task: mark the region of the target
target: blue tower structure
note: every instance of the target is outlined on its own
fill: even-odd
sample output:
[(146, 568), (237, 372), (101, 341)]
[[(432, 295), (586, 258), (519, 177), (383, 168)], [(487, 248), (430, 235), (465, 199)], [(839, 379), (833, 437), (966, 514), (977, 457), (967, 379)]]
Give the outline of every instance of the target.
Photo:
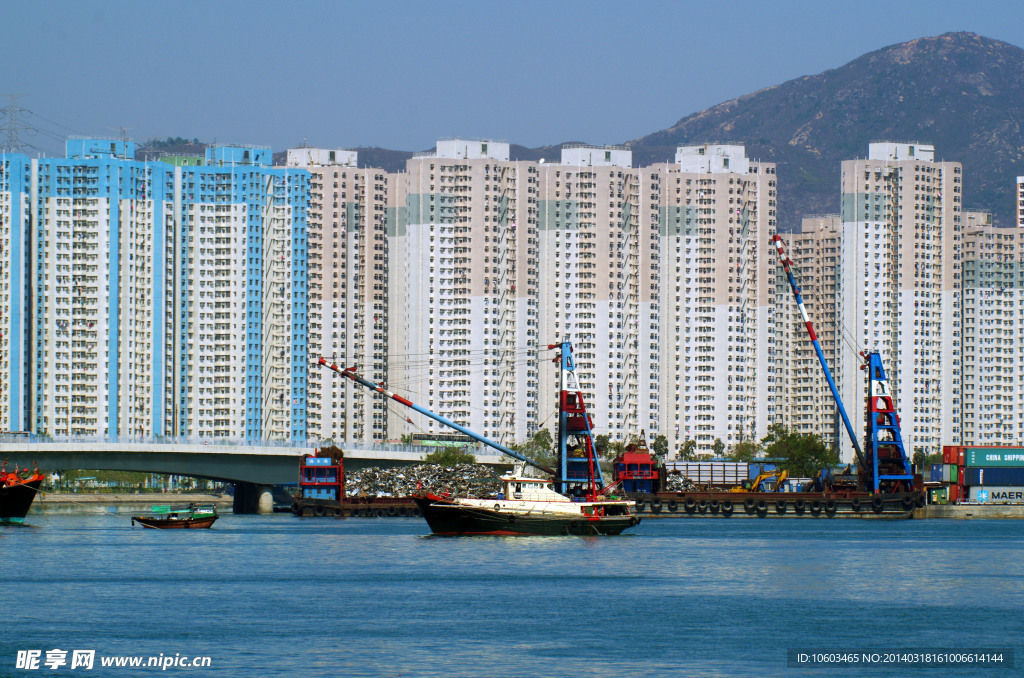
[[(594, 496), (604, 485), (602, 473), (596, 457), (591, 418), (586, 409), (581, 392), (576, 385), (575, 366), (570, 342), (552, 345), (548, 349), (559, 348), (559, 355), (552, 360), (559, 365), (560, 382), (559, 395), (559, 419), (557, 449), (557, 475), (555, 481), (556, 491), (567, 495), (572, 494)], [(570, 388), (570, 378), (574, 384)]]
[[(176, 254), (183, 274), (176, 276), (180, 297), (179, 312), (186, 315), (189, 302), (203, 295), (203, 289), (194, 289), (196, 278), (208, 275), (210, 271), (196, 270), (196, 245), (201, 260), (204, 239), (214, 244), (213, 285), (230, 287), (241, 309), (222, 309), (218, 298), (212, 302), (220, 313), (236, 314), (238, 321), (237, 340), (224, 343), (225, 335), (235, 335), (235, 330), (214, 322), (215, 349), (225, 356), (230, 350), (242, 364), (242, 435), (249, 443), (276, 437), (304, 443), (306, 435), (308, 316), (307, 213), (310, 174), (302, 169), (269, 167), (270, 149), (236, 146), (220, 146), (207, 149), (205, 165), (180, 168), (183, 189), (179, 214), (183, 244)], [(186, 366), (193, 351), (194, 328), (183, 324), (179, 329), (179, 364)], [(187, 388), (181, 383), (179, 411), (187, 416)], [(214, 221), (212, 232), (202, 213), (212, 214)], [(220, 416), (225, 407), (214, 409), (215, 422)], [(224, 250), (233, 248), (234, 256), (222, 256)], [(197, 424), (183, 422), (192, 431)]]
[(886, 375), (878, 352), (872, 352), (867, 355), (866, 367), (868, 371), (869, 395), (868, 399), (866, 445), (868, 457), (866, 467), (861, 470), (861, 477), (868, 476), (861, 484), (870, 483), (870, 488), (876, 493), (883, 491), (912, 491), (914, 484), (914, 474), (902, 440), (899, 418), (895, 411), (893, 399), (888, 392)]

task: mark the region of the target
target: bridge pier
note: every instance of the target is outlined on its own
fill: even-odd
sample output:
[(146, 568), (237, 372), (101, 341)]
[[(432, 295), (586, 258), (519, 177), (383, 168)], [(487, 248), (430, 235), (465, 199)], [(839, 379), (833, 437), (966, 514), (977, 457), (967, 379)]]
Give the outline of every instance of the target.
[(258, 485), (253, 483), (239, 482), (235, 484), (233, 506), (233, 513), (238, 514), (268, 514), (273, 512), (272, 485)]

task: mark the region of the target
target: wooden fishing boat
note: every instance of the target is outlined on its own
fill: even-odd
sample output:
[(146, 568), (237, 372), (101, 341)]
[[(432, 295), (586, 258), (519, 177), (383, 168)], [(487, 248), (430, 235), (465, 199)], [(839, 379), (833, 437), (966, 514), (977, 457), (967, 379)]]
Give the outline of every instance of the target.
[(159, 506), (152, 506), (152, 516), (132, 516), (132, 526), (138, 523), (146, 528), (165, 529), (197, 529), (210, 528), (218, 517), (216, 509), (212, 504), (204, 505), (191, 504), (185, 507)]

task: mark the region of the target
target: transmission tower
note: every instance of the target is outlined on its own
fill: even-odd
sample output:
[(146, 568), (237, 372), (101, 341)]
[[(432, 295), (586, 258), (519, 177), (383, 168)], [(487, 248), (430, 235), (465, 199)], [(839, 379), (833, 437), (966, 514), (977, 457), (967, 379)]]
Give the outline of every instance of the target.
[(0, 125), (0, 131), (5, 133), (2, 147), (2, 151), (13, 153), (25, 153), (24, 144), (21, 140), (21, 133), (32, 131), (39, 131), (21, 122), (19, 115), (31, 112), (27, 109), (18, 105), (15, 101), (25, 95), (11, 94), (5, 95), (9, 100), (9, 104), (0, 110), (0, 113), (3, 117), (3, 121)]

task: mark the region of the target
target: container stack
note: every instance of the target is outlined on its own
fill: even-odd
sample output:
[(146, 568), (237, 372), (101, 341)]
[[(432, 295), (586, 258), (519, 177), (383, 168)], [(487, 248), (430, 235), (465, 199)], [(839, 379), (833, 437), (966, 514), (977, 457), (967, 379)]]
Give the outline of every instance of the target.
[[(983, 447), (943, 446), (943, 463), (939, 472), (941, 481), (947, 488), (949, 503), (963, 502), (987, 504), (1024, 504), (1024, 447), (989, 446)], [(933, 478), (937, 470), (933, 466), (932, 472)]]

